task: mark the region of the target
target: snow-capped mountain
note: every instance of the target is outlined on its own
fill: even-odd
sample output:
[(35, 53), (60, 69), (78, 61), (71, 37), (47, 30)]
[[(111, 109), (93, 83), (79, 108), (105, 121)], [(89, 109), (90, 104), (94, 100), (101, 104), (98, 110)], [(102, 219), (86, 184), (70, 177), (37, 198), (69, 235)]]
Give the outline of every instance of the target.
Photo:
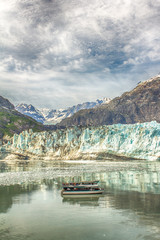
[(95, 102), (86, 102), (81, 104), (75, 105), (66, 109), (52, 110), (50, 111), (46, 117), (45, 125), (46, 124), (54, 124), (58, 123), (62, 120), (68, 117), (70, 117), (74, 114), (80, 110), (84, 109), (88, 109), (96, 107), (102, 104), (106, 104), (111, 100), (107, 98), (105, 98), (102, 100), (97, 99)]
[(14, 108), (21, 113), (31, 117), (37, 121), (43, 123), (44, 123), (45, 119), (42, 113), (32, 105), (31, 104), (29, 105), (25, 104), (21, 103), (23, 104), (19, 104)]
[(94, 102), (87, 102), (70, 107), (66, 109), (59, 109), (57, 110), (44, 108), (40, 109), (38, 109), (31, 105), (24, 104), (20, 104), (16, 106), (16, 110), (20, 112), (33, 118), (39, 122), (49, 125), (58, 123), (62, 120), (68, 117), (71, 117), (72, 115), (80, 110), (84, 109), (88, 109), (96, 107), (100, 105), (109, 103), (110, 99), (109, 98), (105, 98), (101, 100), (98, 99)]

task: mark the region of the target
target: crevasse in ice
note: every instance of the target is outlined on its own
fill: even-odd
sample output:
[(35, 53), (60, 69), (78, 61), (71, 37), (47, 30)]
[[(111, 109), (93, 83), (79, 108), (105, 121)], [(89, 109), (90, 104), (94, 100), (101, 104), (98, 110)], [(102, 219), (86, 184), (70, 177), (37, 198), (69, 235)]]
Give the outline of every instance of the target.
[(13, 137), (12, 141), (8, 147), (14, 151), (23, 153), (27, 153), (42, 155), (48, 155), (65, 159), (75, 159), (80, 158), (84, 159), (99, 158), (107, 158), (108, 154), (110, 154), (132, 158), (155, 160), (160, 159), (160, 124), (156, 122), (151, 122), (147, 123), (141, 123), (124, 125), (122, 124), (118, 124), (106, 126), (92, 127), (94, 126), (83, 128), (85, 127), (76, 127), (68, 128), (64, 130), (59, 130), (47, 132), (39, 132), (35, 133), (31, 130), (25, 131), (18, 135), (16, 133)]

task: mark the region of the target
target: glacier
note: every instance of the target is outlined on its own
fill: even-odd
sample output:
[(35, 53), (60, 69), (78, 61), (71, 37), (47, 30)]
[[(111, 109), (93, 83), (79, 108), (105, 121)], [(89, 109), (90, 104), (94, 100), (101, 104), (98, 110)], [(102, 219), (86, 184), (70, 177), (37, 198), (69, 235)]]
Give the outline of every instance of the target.
[(80, 127), (75, 126), (70, 128), (53, 131), (35, 132), (31, 130), (27, 131), (23, 131), (20, 135), (15, 134), (12, 139), (8, 141), (7, 145), (1, 147), (3, 151), (9, 151), (12, 153), (18, 153), (25, 154), (29, 156), (33, 156), (46, 157), (53, 159), (107, 159), (117, 157), (138, 159), (155, 160), (160, 160), (160, 123), (154, 122), (143, 123), (129, 124), (123, 124), (107, 125), (96, 127), (92, 126), (86, 127)]

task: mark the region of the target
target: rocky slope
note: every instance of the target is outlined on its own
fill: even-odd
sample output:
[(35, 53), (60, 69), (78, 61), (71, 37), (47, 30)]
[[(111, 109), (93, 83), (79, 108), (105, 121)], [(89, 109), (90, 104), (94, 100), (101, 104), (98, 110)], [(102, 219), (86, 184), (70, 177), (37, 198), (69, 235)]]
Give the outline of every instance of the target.
[(102, 99), (104, 100), (99, 100), (99, 99), (94, 102), (86, 102), (81, 104), (75, 105), (66, 109), (57, 109), (59, 110), (51, 109), (38, 109), (31, 105), (24, 104), (20, 104), (16, 106), (16, 110), (26, 115), (31, 117), (37, 121), (42, 123), (45, 124), (49, 125), (58, 123), (64, 119), (68, 117), (70, 117), (75, 113), (82, 109), (88, 109), (96, 107), (109, 102), (111, 100), (107, 98)]
[(160, 124), (154, 122), (149, 123), (124, 125), (119, 124), (107, 126), (93, 127), (75, 127), (62, 130), (58, 130), (50, 132), (46, 132), (33, 133), (33, 131), (25, 131), (20, 134), (19, 135), (15, 134), (12, 140), (3, 150), (8, 150), (12, 153), (19, 153), (29, 155), (41, 156), (53, 159), (102, 159), (115, 158), (115, 156), (126, 158), (146, 159), (151, 160), (160, 160)]
[(34, 120), (33, 119), (22, 114), (15, 110), (14, 105), (11, 103), (6, 99), (1, 96), (0, 97), (0, 140), (4, 135), (13, 136), (14, 133), (19, 133), (23, 131), (31, 128), (35, 131), (39, 131), (43, 129), (44, 129), (42, 124), (38, 123)]
[(132, 91), (124, 93), (122, 96), (115, 98), (105, 105), (99, 106), (99, 107), (87, 110), (82, 110), (74, 114), (72, 117), (64, 119), (59, 125), (62, 126), (69, 126), (80, 125), (84, 126), (91, 125), (97, 126), (102, 125), (116, 124), (118, 123), (127, 124), (131, 124), (139, 122), (147, 122), (154, 121), (160, 122), (160, 77), (159, 75), (147, 81), (141, 83), (135, 88)]

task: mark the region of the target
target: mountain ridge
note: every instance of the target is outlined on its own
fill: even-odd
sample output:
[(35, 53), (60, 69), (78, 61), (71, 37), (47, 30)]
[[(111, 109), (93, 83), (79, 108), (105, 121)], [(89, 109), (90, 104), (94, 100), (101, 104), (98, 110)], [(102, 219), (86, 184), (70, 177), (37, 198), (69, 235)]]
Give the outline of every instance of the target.
[(94, 109), (86, 110), (81, 110), (73, 115), (72, 117), (63, 120), (57, 125), (65, 127), (76, 125), (81, 125), (83, 126), (92, 125), (96, 126), (101, 125), (107, 125), (120, 123), (123, 124), (131, 124), (139, 122), (146, 122), (155, 121), (160, 122), (160, 75), (157, 76), (146, 81), (140, 83), (132, 90), (128, 92), (123, 93), (120, 97), (117, 97), (111, 100), (107, 105), (103, 105), (98, 107)]
[(102, 99), (98, 99), (94, 102), (83, 102), (85, 103), (75, 105), (71, 107), (69, 107), (65, 109), (41, 109), (36, 108), (32, 105), (24, 104), (24, 103), (16, 105), (16, 110), (26, 115), (31, 117), (37, 121), (47, 125), (53, 125), (58, 123), (64, 119), (71, 116), (75, 113), (82, 109), (88, 109), (96, 107), (103, 104), (107, 104), (110, 100), (109, 98), (106, 98)]

